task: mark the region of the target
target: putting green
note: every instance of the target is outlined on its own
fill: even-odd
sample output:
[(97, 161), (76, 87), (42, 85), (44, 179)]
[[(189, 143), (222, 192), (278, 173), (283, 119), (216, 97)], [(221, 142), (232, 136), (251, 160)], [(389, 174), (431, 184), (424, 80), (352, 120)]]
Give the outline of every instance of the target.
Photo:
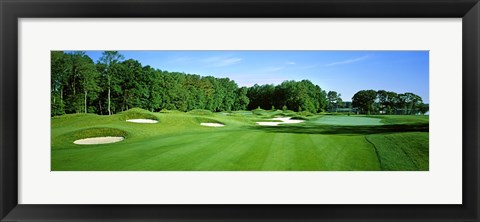
[(329, 125), (350, 126), (370, 126), (383, 125), (380, 118), (361, 117), (353, 116), (324, 116), (315, 120), (315, 123)]

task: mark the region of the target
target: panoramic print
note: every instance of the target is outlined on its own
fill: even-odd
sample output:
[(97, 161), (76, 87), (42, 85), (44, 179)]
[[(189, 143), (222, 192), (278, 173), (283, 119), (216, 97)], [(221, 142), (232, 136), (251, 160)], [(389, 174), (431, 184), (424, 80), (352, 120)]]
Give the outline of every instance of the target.
[(191, 51), (174, 50), (170, 51), (51, 51), (51, 171), (429, 171), (429, 51), (330, 51), (308, 50), (293, 51), (275, 50), (201, 50)]

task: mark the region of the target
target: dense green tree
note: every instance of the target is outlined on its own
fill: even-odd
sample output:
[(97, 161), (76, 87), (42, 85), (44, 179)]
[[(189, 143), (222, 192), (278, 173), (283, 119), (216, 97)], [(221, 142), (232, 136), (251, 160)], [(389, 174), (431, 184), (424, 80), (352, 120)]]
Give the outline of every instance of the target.
[(258, 107), (265, 109), (271, 109), (271, 107), (288, 107), (295, 111), (308, 111), (314, 113), (323, 111), (326, 107), (327, 100), (326, 99), (326, 93), (319, 86), (314, 84), (307, 80), (300, 81), (285, 81), (276, 86), (271, 84), (259, 85), (256, 84), (248, 89), (247, 97), (248, 97), (250, 101), (248, 108), (252, 110)]
[(115, 64), (124, 59), (123, 55), (122, 55), (117, 51), (106, 51), (104, 52), (103, 52), (101, 58), (100, 56), (99, 62), (104, 65), (105, 70), (103, 70), (102, 75), (106, 78), (107, 82), (108, 98), (108, 106), (107, 110), (109, 115), (111, 115), (111, 96), (112, 80), (114, 77), (114, 73), (111, 69)]
[(64, 88), (67, 84), (69, 70), (67, 62), (67, 58), (63, 51), (52, 51), (51, 54), (51, 116), (65, 114), (64, 93)]
[(67, 84), (65, 88), (65, 92), (66, 96), (65, 101), (66, 106), (66, 111), (70, 113), (79, 113), (83, 111), (85, 106), (83, 93), (83, 89), (82, 80), (84, 76), (87, 66), (84, 56), (85, 56), (85, 52), (81, 51), (75, 51), (66, 54), (67, 67), (69, 71), (67, 75)]
[(241, 87), (236, 90), (236, 98), (233, 109), (236, 110), (246, 110), (247, 108), (248, 103), (249, 105), (250, 100), (247, 96), (248, 88), (246, 87)]
[(343, 102), (343, 101), (341, 98), (341, 94), (336, 92), (337, 91), (329, 91), (327, 94), (328, 107), (329, 111), (335, 110), (336, 113), (339, 106), (341, 107)]
[(145, 66), (144, 68), (143, 66), (143, 73), (145, 78), (148, 95), (148, 96), (145, 97), (149, 99), (144, 102), (144, 108), (153, 112), (155, 111), (159, 111), (161, 106), (161, 97), (162, 97), (160, 85), (161, 80), (160, 75), (161, 75), (161, 71), (153, 69), (153, 68), (149, 66)]
[(377, 91), (377, 95), (379, 106), (379, 110), (383, 112), (381, 113), (388, 114), (392, 114), (395, 107), (398, 102), (398, 95), (397, 93), (383, 90), (379, 90)]
[(374, 104), (377, 97), (377, 92), (374, 90), (362, 90), (356, 93), (355, 93), (352, 99), (352, 106), (359, 109), (361, 113), (364, 113), (370, 115), (371, 112), (375, 110)]
[(86, 55), (82, 55), (82, 56), (78, 65), (79, 79), (82, 89), (84, 93), (84, 112), (87, 113), (88, 111), (88, 105), (87, 100), (89, 97), (92, 101), (98, 97), (98, 92), (100, 91), (100, 87), (98, 85), (99, 78), (99, 74), (92, 60)]
[(429, 110), (429, 106), (428, 104), (420, 103), (422, 104), (418, 104), (418, 110), (420, 114), (425, 115)]
[(399, 107), (403, 107), (404, 111), (404, 114), (409, 115), (415, 114), (415, 112), (414, 112), (419, 105), (423, 103), (422, 98), (414, 93), (407, 92), (405, 93), (397, 95), (399, 96)]

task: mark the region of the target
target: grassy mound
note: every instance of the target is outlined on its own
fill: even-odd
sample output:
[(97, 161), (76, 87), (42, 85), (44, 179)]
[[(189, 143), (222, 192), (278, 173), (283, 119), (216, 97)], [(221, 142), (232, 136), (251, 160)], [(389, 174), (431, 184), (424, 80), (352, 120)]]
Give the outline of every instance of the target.
[(71, 133), (71, 137), (75, 139), (75, 140), (79, 139), (95, 137), (100, 137), (113, 136), (124, 137), (128, 136), (126, 132), (118, 129), (112, 128), (88, 128), (90, 129), (86, 129), (77, 131)]
[(267, 115), (267, 111), (263, 109), (259, 108), (255, 109), (251, 111), (253, 115)]
[(122, 120), (135, 119), (149, 119), (158, 121), (159, 120), (154, 114), (149, 111), (138, 108), (133, 108), (126, 111), (119, 113)]
[(196, 109), (189, 111), (188, 114), (195, 115), (205, 115), (212, 116), (213, 114), (212, 112), (208, 110), (199, 109)]
[(309, 119), (303, 116), (294, 116), (290, 119), (295, 120), (307, 120)]
[(226, 124), (222, 122), (212, 118), (210, 118), (197, 117), (196, 116), (195, 121), (200, 124), (201, 123), (216, 123), (225, 125)]
[(181, 111), (175, 110), (174, 110), (163, 109), (159, 111), (159, 113), (163, 113), (167, 114), (172, 113), (183, 113)]

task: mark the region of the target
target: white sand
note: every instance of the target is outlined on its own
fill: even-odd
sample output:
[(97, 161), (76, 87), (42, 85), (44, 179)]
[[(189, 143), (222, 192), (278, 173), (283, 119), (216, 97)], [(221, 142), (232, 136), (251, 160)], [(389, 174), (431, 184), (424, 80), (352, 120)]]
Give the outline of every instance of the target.
[(124, 140), (124, 138), (122, 137), (95, 137), (93, 138), (89, 138), (81, 139), (74, 141), (74, 144), (84, 145), (101, 144), (115, 143)]
[(224, 127), (225, 125), (217, 123), (201, 123), (200, 125), (204, 126), (215, 127)]
[(291, 117), (286, 117), (282, 118), (274, 118), (270, 120), (275, 120), (280, 121), (282, 122), (255, 122), (259, 125), (264, 126), (278, 126), (280, 124), (292, 124), (304, 122), (304, 120), (292, 120)]
[(125, 121), (128, 121), (126, 122), (141, 123), (158, 123), (158, 121), (157, 120), (147, 119), (130, 119)]

